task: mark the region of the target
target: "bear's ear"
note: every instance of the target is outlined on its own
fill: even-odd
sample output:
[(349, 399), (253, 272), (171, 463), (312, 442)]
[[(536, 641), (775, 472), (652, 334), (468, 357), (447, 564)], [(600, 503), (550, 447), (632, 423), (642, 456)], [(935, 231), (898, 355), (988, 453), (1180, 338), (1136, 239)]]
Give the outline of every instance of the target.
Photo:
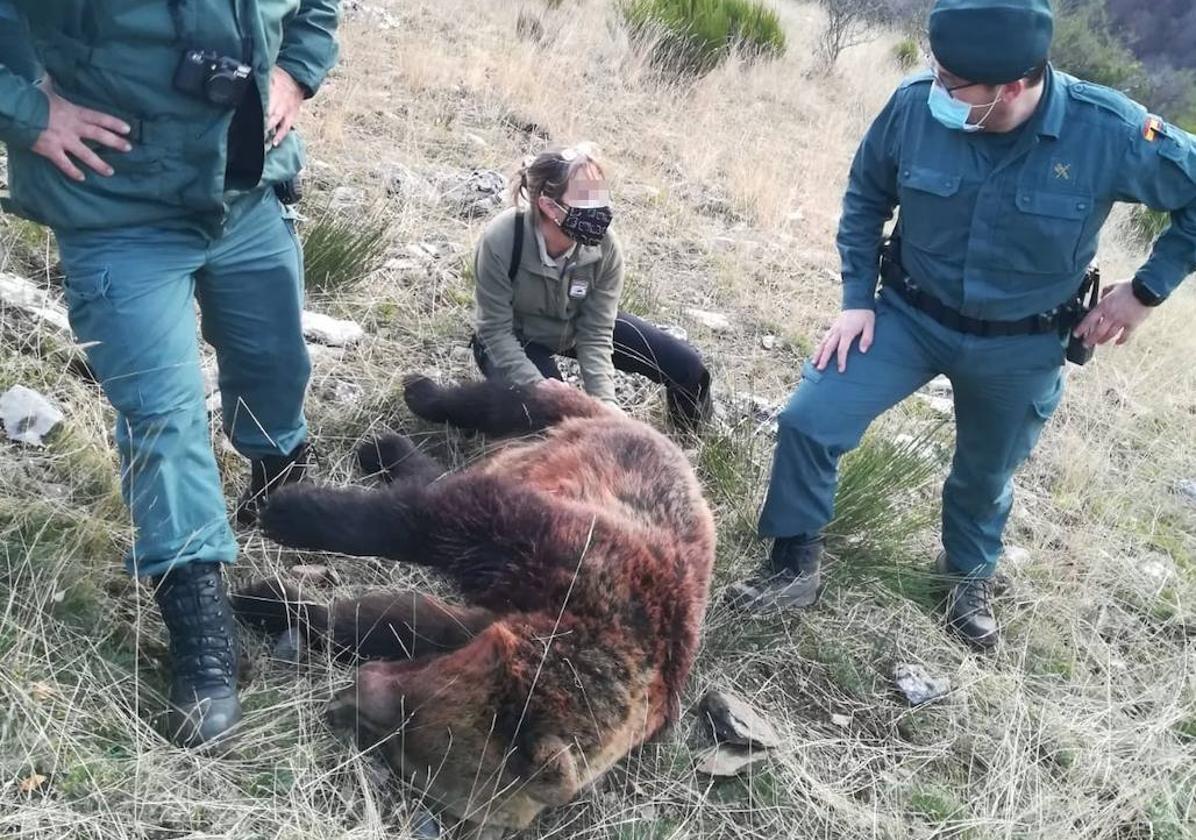
[(518, 738), (510, 768), (526, 780), (524, 789), (530, 796), (548, 806), (561, 806), (573, 800), (581, 789), (582, 781), (570, 745), (557, 736), (551, 735), (531, 736)]

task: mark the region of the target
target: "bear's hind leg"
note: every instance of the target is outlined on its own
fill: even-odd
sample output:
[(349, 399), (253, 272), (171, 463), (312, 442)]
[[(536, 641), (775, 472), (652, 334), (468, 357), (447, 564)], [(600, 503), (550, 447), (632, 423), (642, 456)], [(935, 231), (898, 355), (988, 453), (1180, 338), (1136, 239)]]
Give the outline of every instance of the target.
[(434, 597), (412, 590), (387, 590), (371, 592), (360, 597), (335, 599), (329, 607), (303, 598), (299, 589), (276, 579), (262, 579), (238, 591), (232, 598), (234, 610), (241, 619), (270, 633), (280, 633), (293, 628), (298, 629), (308, 643), (326, 644), (338, 657), (355, 656), (372, 659), (405, 659), (453, 651), (467, 644), (495, 620), (494, 613), (479, 607), (450, 605)]

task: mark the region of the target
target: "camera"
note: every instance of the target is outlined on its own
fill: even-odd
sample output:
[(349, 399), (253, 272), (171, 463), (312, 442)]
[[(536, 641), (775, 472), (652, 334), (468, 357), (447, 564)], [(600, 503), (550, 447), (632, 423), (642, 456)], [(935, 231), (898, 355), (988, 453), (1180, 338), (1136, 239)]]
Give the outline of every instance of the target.
[(234, 107), (239, 104), (250, 84), (252, 69), (249, 65), (235, 59), (220, 55), (211, 50), (189, 49), (184, 52), (174, 75), (173, 84), (175, 89), (221, 107)]

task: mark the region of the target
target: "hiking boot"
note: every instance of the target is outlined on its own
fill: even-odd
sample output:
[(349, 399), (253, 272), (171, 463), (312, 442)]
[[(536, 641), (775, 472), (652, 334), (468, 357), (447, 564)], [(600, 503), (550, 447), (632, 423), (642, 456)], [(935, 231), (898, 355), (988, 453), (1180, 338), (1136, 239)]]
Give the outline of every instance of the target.
[(238, 500), (235, 512), (237, 524), (248, 527), (256, 525), (259, 511), (267, 503), (270, 493), (285, 485), (305, 480), (312, 465), (313, 450), (308, 442), (300, 443), (288, 456), (272, 456), (251, 461), (251, 478), (250, 483)]
[(804, 608), (812, 606), (817, 602), (821, 588), (821, 563), (824, 545), (822, 538), (792, 537), (775, 539), (770, 556), (770, 570), (761, 576), (731, 586), (729, 599), (733, 607), (755, 611), (771, 609)]
[(172, 680), (169, 698), (171, 708), (168, 722), (170, 737), (181, 746), (197, 746), (223, 735), (241, 719), (241, 710), (237, 695), (237, 649), (235, 624), (219, 563), (192, 562), (175, 568), (155, 580), (155, 596), (170, 637)]
[(981, 650), (990, 650), (996, 646), (999, 640), (999, 629), (992, 610), (993, 581), (989, 578), (963, 577), (951, 567), (945, 552), (941, 552), (936, 560), (935, 571), (949, 586), (946, 599), (946, 618), (948, 627), (972, 647)]

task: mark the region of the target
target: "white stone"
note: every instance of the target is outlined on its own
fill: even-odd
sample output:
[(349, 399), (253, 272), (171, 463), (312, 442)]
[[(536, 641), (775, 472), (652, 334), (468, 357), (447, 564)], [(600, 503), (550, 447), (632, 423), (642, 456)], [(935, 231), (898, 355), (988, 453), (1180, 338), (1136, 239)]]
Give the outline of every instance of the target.
[(342, 347), (351, 345), (361, 340), (365, 334), (361, 326), (351, 321), (336, 319), (326, 315), (305, 310), (302, 314), (302, 327), (304, 335), (308, 340), (335, 347)]
[(45, 436), (62, 421), (63, 415), (59, 409), (38, 392), (21, 385), (15, 385), (0, 397), (0, 419), (7, 435), (11, 440), (35, 446), (43, 446)]
[(1003, 554), (1003, 562), (1015, 567), (1027, 565), (1031, 559), (1031, 553), (1026, 549), (1020, 546), (1011, 545), (1005, 547)]
[(1166, 584), (1171, 578), (1174, 572), (1174, 568), (1171, 563), (1162, 559), (1156, 557), (1145, 560), (1139, 564), (1139, 570), (1148, 578), (1160, 587)]
[(947, 397), (919, 393), (915, 396), (937, 414), (944, 415), (951, 415), (954, 411), (954, 404), (952, 399)]
[(27, 279), (10, 273), (0, 272), (0, 304), (9, 305), (21, 310), (59, 331), (69, 333), (70, 328), (66, 310), (46, 292)]
[(338, 186), (332, 192), (330, 202), (330, 207), (334, 209), (341, 209), (363, 204), (365, 200), (365, 193), (363, 189), (357, 187), (347, 186)]
[(352, 404), (357, 402), (363, 397), (363, 390), (358, 384), (342, 381), (336, 381), (334, 388), (334, 395), (337, 402), (342, 405)]
[(761, 339), (761, 345), (764, 350), (773, 351), (777, 345), (777, 336), (769, 334), (763, 336)]
[(693, 308), (686, 310), (686, 315), (698, 323), (715, 332), (724, 332), (731, 329), (732, 324), (728, 317), (724, 314), (700, 309)]
[(932, 677), (922, 665), (902, 663), (896, 666), (894, 672), (894, 682), (911, 705), (920, 705), (945, 696), (949, 693), (951, 688), (949, 679)]
[(1190, 501), (1196, 503), (1196, 479), (1180, 479), (1176, 485), (1176, 491)]
[(852, 721), (852, 716), (841, 714), (831, 714), (831, 723), (841, 728), (848, 728)]
[(950, 381), (946, 376), (940, 375), (931, 380), (923, 389), (929, 394), (944, 397), (951, 397), (953, 394), (953, 387)]

